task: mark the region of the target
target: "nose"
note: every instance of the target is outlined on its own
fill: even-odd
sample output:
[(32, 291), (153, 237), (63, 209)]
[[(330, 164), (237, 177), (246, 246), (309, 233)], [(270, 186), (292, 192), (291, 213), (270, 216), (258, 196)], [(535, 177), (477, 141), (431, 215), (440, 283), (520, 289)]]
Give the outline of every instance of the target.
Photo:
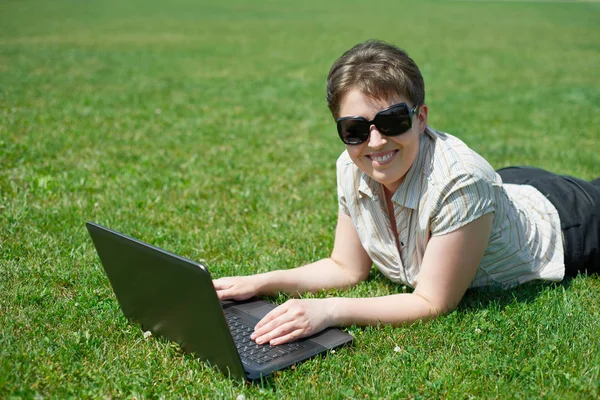
[(381, 148), (383, 146), (387, 143), (387, 138), (379, 132), (376, 126), (371, 124), (370, 128), (369, 143), (369, 147), (377, 149), (377, 148)]

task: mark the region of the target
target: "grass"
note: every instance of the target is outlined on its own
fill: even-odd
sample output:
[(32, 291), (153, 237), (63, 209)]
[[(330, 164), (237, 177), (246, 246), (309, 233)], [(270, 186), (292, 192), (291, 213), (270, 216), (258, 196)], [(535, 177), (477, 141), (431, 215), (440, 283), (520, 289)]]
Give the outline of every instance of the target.
[[(104, 2), (5, 0), (0, 5), (0, 398), (130, 397), (291, 398), (598, 398), (600, 394), (600, 278), (583, 276), (558, 284), (533, 283), (504, 292), (470, 291), (456, 311), (435, 321), (402, 327), (347, 328), (356, 338), (355, 344), (281, 372), (262, 385), (239, 385), (163, 340), (144, 339), (138, 326), (129, 324), (120, 311), (83, 225), (90, 219), (192, 259), (205, 259), (216, 277), (292, 267), (328, 255), (332, 245), (336, 211), (335, 161), (342, 149), (324, 102), (324, 83), (329, 66), (345, 49), (367, 38), (381, 38), (406, 48), (422, 69), (426, 82), (431, 126), (457, 135), (497, 167), (525, 164), (590, 179), (600, 176), (598, 145), (600, 120), (600, 95), (597, 68), (600, 63), (600, 4), (592, 2), (382, 1), (376, 5), (355, 1), (245, 1)], [(315, 295), (375, 296), (404, 291), (373, 271), (368, 281), (352, 289)]]

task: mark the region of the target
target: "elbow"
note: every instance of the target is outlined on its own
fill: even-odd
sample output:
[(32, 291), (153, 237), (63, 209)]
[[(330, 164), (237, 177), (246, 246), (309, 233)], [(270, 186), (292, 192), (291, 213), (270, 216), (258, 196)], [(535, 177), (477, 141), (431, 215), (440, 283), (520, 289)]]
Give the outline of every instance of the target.
[(361, 268), (358, 272), (354, 274), (354, 280), (352, 285), (355, 285), (361, 282), (366, 280), (368, 278), (370, 270), (370, 266), (367, 268)]
[(440, 317), (451, 312), (447, 307), (439, 306), (437, 306), (429, 304), (428, 311), (428, 317), (429, 319), (433, 319), (439, 317)]
[(343, 274), (344, 286), (349, 287), (354, 286), (367, 279), (369, 275), (370, 269), (370, 265), (359, 266), (357, 265), (348, 265), (341, 262), (332, 258), (331, 259)]
[(453, 305), (446, 304), (442, 305), (438, 305), (436, 308), (436, 312), (437, 312), (436, 316), (440, 316), (444, 315), (449, 314), (456, 309), (457, 305)]
[(356, 286), (356, 285), (365, 280), (366, 280), (369, 274), (369, 273), (368, 269), (366, 272), (350, 272), (346, 274), (345, 279), (345, 286), (350, 287)]
[(429, 318), (435, 318), (444, 315), (448, 314), (455, 310), (458, 304), (455, 304), (439, 300), (440, 299), (431, 299), (415, 293), (423, 302), (424, 307)]

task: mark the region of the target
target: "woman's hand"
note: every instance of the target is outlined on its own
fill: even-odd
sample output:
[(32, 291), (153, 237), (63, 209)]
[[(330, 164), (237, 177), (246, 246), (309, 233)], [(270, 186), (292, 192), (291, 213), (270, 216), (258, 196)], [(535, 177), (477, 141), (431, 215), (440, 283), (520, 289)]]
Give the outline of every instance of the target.
[(236, 300), (240, 301), (248, 299), (259, 294), (260, 286), (261, 288), (260, 277), (257, 275), (250, 275), (252, 276), (228, 277), (220, 278), (213, 281), (213, 284), (216, 290), (219, 300)]
[(297, 339), (315, 334), (330, 326), (332, 319), (332, 312), (330, 304), (326, 299), (292, 299), (279, 306), (271, 311), (256, 325), (255, 330), (251, 337), (258, 344), (270, 343), (272, 345), (279, 345)]

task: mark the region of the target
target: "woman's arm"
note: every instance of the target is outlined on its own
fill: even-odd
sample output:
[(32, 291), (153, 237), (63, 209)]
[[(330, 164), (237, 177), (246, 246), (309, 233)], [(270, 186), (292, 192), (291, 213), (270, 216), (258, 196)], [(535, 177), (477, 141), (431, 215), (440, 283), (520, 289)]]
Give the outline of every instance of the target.
[(270, 343), (275, 345), (313, 334), (329, 326), (352, 325), (375, 325), (379, 323), (386, 323), (398, 325), (431, 318), (450, 311), (457, 306), (475, 275), (488, 243), (492, 225), (493, 214), (490, 213), (448, 234), (431, 238), (428, 243), (414, 293), (370, 298), (342, 298), (295, 300), (288, 301), (268, 314), (257, 324), (253, 337), (257, 343)]
[(363, 248), (355, 228), (350, 217), (339, 211), (335, 239), (334, 248), (330, 257), (301, 267), (285, 270), (279, 270), (250, 276), (221, 278), (213, 282), (220, 300), (228, 299), (243, 300), (257, 295), (274, 294), (282, 291), (296, 295), (305, 292), (315, 292), (322, 289), (347, 287), (352, 286), (365, 279), (368, 275), (372, 262)]

